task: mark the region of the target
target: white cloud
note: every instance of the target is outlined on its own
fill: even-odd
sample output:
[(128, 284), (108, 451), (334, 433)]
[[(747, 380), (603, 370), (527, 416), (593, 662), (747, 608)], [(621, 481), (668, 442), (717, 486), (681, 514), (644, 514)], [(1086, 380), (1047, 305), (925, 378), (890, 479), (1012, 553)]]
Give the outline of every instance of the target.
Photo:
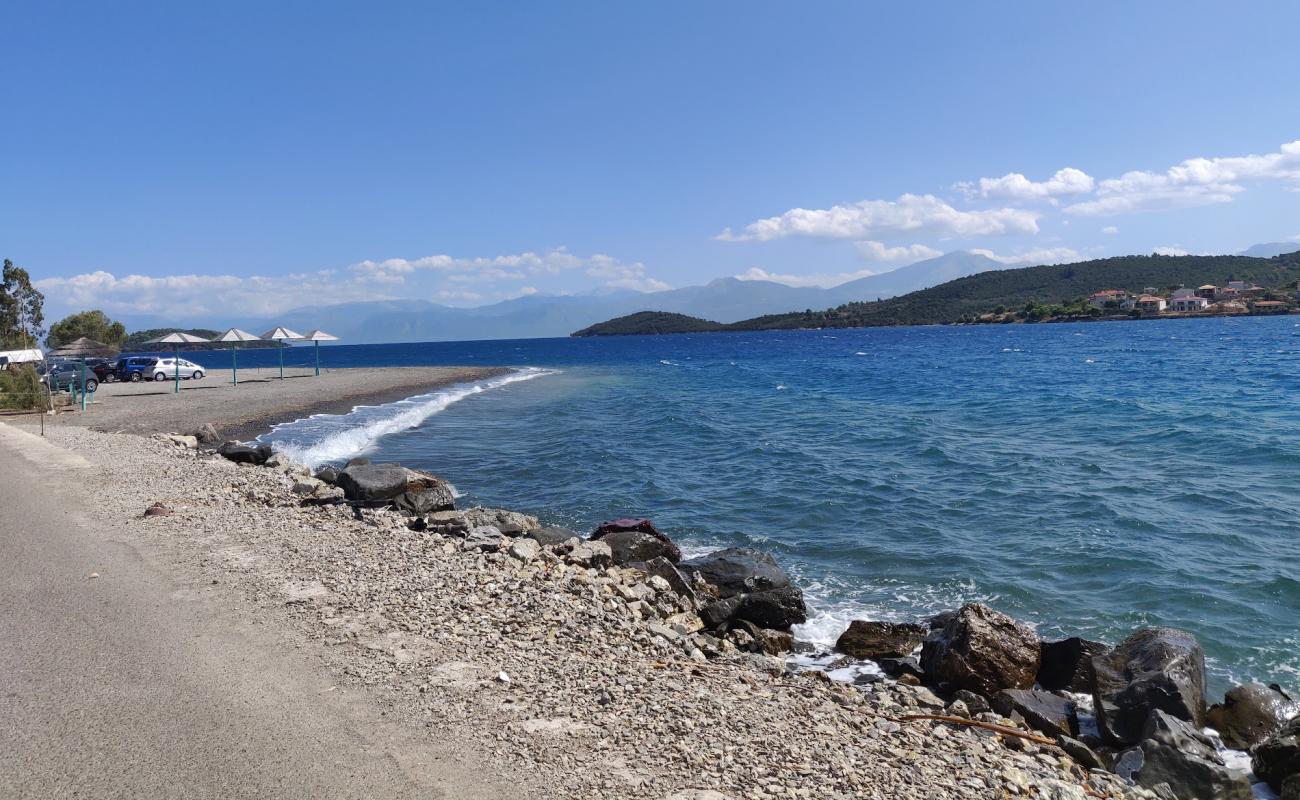
[(991, 250), (985, 249), (973, 249), (969, 252), (981, 255), (1005, 265), (1018, 265), (1027, 264), (1034, 265), (1067, 263), (1080, 261), (1084, 258), (1074, 249), (1066, 247), (1036, 249), (1010, 255), (1000, 255)]
[(1079, 215), (1096, 216), (1197, 206), (1229, 202), (1246, 188), (1242, 184), (1247, 181), (1276, 180), (1300, 183), (1300, 139), (1283, 145), (1274, 153), (1221, 158), (1195, 158), (1186, 160), (1162, 173), (1146, 171), (1130, 171), (1118, 177), (1101, 181), (1096, 190), (1096, 199), (1073, 204), (1064, 208), (1067, 212)]
[(924, 235), (965, 237), (1010, 234), (1032, 234), (1038, 231), (1036, 212), (1007, 208), (967, 211), (960, 211), (933, 195), (904, 194), (896, 201), (870, 200), (818, 210), (795, 208), (780, 215), (752, 222), (737, 234), (728, 228), (715, 238), (724, 241), (766, 241), (793, 236), (832, 239), (885, 239), (901, 235)]
[(986, 198), (1004, 198), (1018, 201), (1049, 200), (1062, 196), (1091, 193), (1095, 185), (1094, 179), (1086, 173), (1071, 166), (1057, 171), (1049, 180), (1038, 182), (1031, 181), (1020, 173), (1009, 173), (999, 178), (980, 178), (977, 183), (964, 182), (956, 185), (957, 189), (969, 197), (980, 196)]
[(800, 275), (770, 272), (758, 267), (752, 267), (745, 272), (734, 276), (738, 280), (769, 281), (795, 287), (810, 287), (827, 288), (839, 285), (848, 281), (870, 276), (878, 273), (866, 269), (857, 271), (833, 274), (822, 274)]
[(672, 288), (669, 284), (646, 275), (645, 266), (639, 262), (627, 264), (608, 256), (598, 254), (589, 259), (585, 275), (602, 280), (607, 288), (628, 289), (644, 292), (660, 291)]
[(1168, 256), (1186, 256), (1192, 254), (1187, 250), (1178, 246), (1160, 246), (1153, 249), (1153, 253), (1157, 255)]
[(1101, 233), (1109, 235), (1114, 235), (1119, 233), (1118, 227), (1112, 225), (1101, 228)]
[(887, 246), (881, 242), (870, 240), (854, 242), (860, 256), (866, 261), (873, 262), (902, 262), (906, 264), (942, 255), (942, 251), (927, 246), (923, 244), (915, 244), (908, 246)]

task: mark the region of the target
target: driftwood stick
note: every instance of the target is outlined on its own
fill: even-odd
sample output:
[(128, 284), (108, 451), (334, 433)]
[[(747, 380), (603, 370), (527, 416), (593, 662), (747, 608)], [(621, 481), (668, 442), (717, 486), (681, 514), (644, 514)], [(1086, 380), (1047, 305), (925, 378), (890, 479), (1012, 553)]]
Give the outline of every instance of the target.
[(1056, 741), (1039, 736), (1022, 732), (1016, 729), (1005, 726), (953, 716), (945, 715), (918, 714), (899, 717), (897, 721), (932, 720), (981, 728), (1005, 735), (1021, 738), (1032, 742), (1049, 746), (1057, 746)]

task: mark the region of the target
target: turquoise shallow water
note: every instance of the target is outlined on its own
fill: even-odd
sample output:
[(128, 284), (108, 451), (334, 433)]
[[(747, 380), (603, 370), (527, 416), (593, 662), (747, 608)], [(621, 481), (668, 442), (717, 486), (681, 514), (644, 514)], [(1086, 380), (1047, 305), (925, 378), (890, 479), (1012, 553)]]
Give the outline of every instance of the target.
[(512, 507), (583, 531), (614, 516), (647, 515), (691, 551), (746, 543), (771, 550), (807, 590), (815, 616), (799, 633), (826, 645), (856, 616), (908, 619), (979, 599), (1036, 625), (1044, 636), (1079, 634), (1113, 642), (1142, 625), (1163, 624), (1192, 629), (1206, 647), (1215, 688), (1250, 677), (1300, 688), (1300, 498), (1300, 417), (1296, 409), (1300, 331), (1292, 317), (1124, 323), (910, 328), (602, 339), (388, 345), (329, 348), (322, 358), (332, 366), (429, 363), (508, 364), (528, 368), (515, 381), (284, 425), (269, 438), (317, 463), (364, 453), (434, 470), (452, 480), (471, 502)]

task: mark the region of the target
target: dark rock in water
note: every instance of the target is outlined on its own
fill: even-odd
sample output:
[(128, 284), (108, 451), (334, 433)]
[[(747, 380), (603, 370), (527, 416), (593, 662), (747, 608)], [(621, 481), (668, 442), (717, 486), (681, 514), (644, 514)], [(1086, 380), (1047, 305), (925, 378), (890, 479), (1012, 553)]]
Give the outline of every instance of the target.
[(741, 597), (741, 602), (733, 614), (734, 618), (746, 620), (764, 628), (777, 629), (789, 629), (792, 625), (807, 622), (806, 609), (801, 589), (788, 585), (774, 589), (750, 593)]
[(1123, 744), (1139, 742), (1145, 722), (1154, 710), (1161, 710), (1198, 728), (1205, 726), (1205, 671), (1203, 650), (1192, 634), (1171, 628), (1149, 628), (1138, 631), (1116, 647), (1113, 652), (1092, 658), (1092, 690), (1097, 723), (1106, 739)]
[(1062, 735), (1057, 738), (1058, 746), (1085, 769), (1092, 770), (1092, 769), (1107, 770), (1108, 766), (1102, 757), (1086, 744), (1069, 736)]
[(1018, 689), (1002, 690), (992, 698), (991, 706), (994, 711), (1008, 717), (1017, 712), (1029, 726), (1049, 736), (1055, 737), (1062, 735), (1077, 736), (1079, 732), (1076, 704), (1072, 700), (1048, 692)]
[[(921, 668), (918, 659), (912, 656), (904, 657), (884, 657), (875, 659), (876, 663), (887, 676), (897, 678), (903, 675), (911, 675), (918, 678), (924, 678), (924, 672)], [(983, 710), (988, 710), (986, 702)]]
[(690, 584), (669, 559), (661, 556), (647, 560), (643, 566), (644, 571), (650, 576), (657, 576), (664, 579), (669, 585), (673, 592), (688, 602), (694, 608), (698, 602), (694, 591)]
[(581, 539), (580, 535), (576, 532), (566, 528), (553, 526), (537, 528), (528, 531), (525, 535), (537, 541), (544, 546), (559, 546), (573, 538)]
[(1300, 712), (1300, 705), (1278, 690), (1260, 683), (1249, 683), (1229, 689), (1222, 704), (1213, 706), (1207, 713), (1207, 724), (1218, 732), (1228, 747), (1244, 750), (1258, 744), (1279, 731), (1291, 717)]
[(1166, 783), (1177, 797), (1204, 800), (1250, 800), (1253, 796), (1250, 783), (1243, 773), (1227, 769), (1212, 742), (1187, 723), (1155, 708), (1143, 729), (1141, 745), (1142, 764), (1133, 776), (1138, 785), (1150, 788)]
[(336, 467), (327, 465), (316, 470), (313, 476), (319, 480), (332, 485), (336, 484), (339, 476), (339, 471)]
[(676, 561), (671, 555), (680, 553), (672, 543), (648, 533), (635, 530), (609, 532), (598, 538), (610, 547), (615, 564), (621, 566), (648, 561), (652, 559), (662, 557), (671, 562)]
[(345, 462), (344, 469), (356, 466), (363, 466), (368, 465), (371, 463), (369, 459), (365, 457), (354, 457)]
[(927, 623), (930, 630), (939, 630), (946, 626), (949, 621), (956, 617), (957, 611), (945, 611), (930, 617)]
[(434, 512), (451, 510), (455, 508), (454, 497), (450, 485), (440, 480), (421, 489), (407, 491), (392, 499), (393, 505), (399, 510), (415, 515), (429, 514)]
[(682, 571), (697, 574), (710, 584), (718, 588), (720, 598), (724, 598), (739, 594), (785, 587), (791, 584), (789, 577), (770, 554), (753, 548), (729, 548), (680, 563), (679, 567)]
[(902, 658), (910, 655), (923, 640), (928, 630), (925, 626), (908, 623), (877, 622), (855, 619), (836, 642), (836, 649), (856, 658), (873, 660), (885, 657)]
[(201, 445), (214, 446), (221, 444), (220, 435), (212, 423), (205, 423), (196, 429), (192, 434)]
[(1109, 652), (1111, 648), (1107, 645), (1075, 637), (1055, 642), (1043, 642), (1041, 646), (1041, 663), (1036, 682), (1045, 690), (1066, 690), (1076, 692), (1089, 692), (1091, 688), (1090, 670), (1092, 658)]
[(247, 445), (234, 441), (227, 441), (218, 447), (217, 452), (227, 459), (237, 463), (246, 463), (260, 466), (266, 462), (272, 454), (270, 444)]
[(647, 519), (619, 519), (606, 522), (600, 525), (592, 535), (590, 540), (602, 540), (611, 534), (635, 532), (649, 535), (660, 541), (663, 546), (662, 550), (644, 558), (635, 558), (628, 561), (643, 561), (656, 556), (662, 555), (677, 564), (681, 559), (681, 551), (669, 537), (657, 530), (651, 521)]
[(931, 632), (924, 642), (920, 661), (928, 681), (934, 684), (946, 684), (951, 690), (967, 689), (989, 697), (1004, 689), (1027, 689), (1033, 685), (1040, 663), (1039, 640), (1032, 630), (1008, 616), (981, 604), (972, 603), (964, 606), (941, 629)]
[(1288, 776), (1300, 775), (1300, 717), (1296, 717), (1286, 724), (1282, 729), (1255, 748), (1252, 754), (1252, 767), (1257, 776), (1268, 783), (1275, 790), (1280, 790)]

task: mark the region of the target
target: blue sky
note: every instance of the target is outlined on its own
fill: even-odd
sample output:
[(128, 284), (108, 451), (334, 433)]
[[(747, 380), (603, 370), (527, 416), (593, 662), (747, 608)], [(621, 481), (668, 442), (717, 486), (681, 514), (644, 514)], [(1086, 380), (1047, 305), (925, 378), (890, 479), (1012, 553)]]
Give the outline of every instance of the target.
[(228, 304), (270, 313), (307, 303), (403, 297), (472, 306), (526, 293), (685, 286), (728, 275), (773, 275), (786, 282), (827, 284), (956, 248), (984, 250), (1011, 264), (1153, 251), (1224, 252), (1300, 236), (1299, 70), (1292, 41), (1300, 15), (1295, 3), (968, 4), (764, 3), (223, 3), (5, 4), (0, 89), (0, 252), (41, 278), (54, 312), (93, 304), (117, 313), (151, 311), (179, 301), (210, 310)]

